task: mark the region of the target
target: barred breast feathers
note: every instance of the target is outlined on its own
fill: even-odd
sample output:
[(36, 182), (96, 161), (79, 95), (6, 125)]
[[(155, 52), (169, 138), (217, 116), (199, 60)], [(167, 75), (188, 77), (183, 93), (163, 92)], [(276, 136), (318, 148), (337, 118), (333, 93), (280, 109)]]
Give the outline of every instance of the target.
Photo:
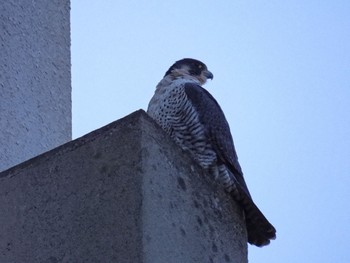
[(205, 130), (203, 124), (200, 122), (198, 113), (187, 96), (184, 88), (186, 83), (191, 83), (199, 86), (199, 82), (189, 79), (185, 79), (181, 78), (170, 81), (169, 78), (163, 78), (157, 86), (155, 93), (148, 107), (148, 114), (157, 121), (157, 123), (185, 150), (189, 150), (192, 156), (203, 168), (207, 169), (216, 159), (216, 155), (213, 150), (209, 147), (207, 138), (205, 136)]

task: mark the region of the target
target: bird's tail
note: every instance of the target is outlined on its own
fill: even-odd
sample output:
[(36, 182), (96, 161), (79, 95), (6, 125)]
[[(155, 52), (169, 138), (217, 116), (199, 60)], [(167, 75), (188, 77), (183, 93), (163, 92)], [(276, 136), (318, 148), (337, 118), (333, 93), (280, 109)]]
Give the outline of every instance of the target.
[(276, 238), (276, 231), (272, 224), (270, 223), (259, 209), (255, 204), (252, 199), (244, 190), (240, 188), (239, 184), (236, 184), (234, 188), (231, 192), (232, 197), (238, 202), (244, 211), (249, 243), (256, 246), (261, 247), (269, 244), (271, 239), (272, 240)]

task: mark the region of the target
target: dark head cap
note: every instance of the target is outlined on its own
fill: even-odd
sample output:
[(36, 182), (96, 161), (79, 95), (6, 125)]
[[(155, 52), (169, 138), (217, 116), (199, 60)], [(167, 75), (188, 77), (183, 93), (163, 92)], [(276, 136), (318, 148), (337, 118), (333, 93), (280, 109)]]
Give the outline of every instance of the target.
[(208, 70), (206, 65), (202, 62), (198, 60), (190, 58), (185, 58), (175, 62), (168, 70), (165, 74), (165, 76), (171, 74), (172, 70), (176, 69), (180, 69), (187, 66), (189, 74), (195, 76), (199, 76), (204, 72), (207, 78), (212, 79), (213, 79), (213, 74), (209, 71)]

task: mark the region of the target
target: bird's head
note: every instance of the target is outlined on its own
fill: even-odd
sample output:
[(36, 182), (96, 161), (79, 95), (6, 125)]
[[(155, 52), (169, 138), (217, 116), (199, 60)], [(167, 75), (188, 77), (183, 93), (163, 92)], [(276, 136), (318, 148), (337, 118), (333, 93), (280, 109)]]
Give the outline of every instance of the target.
[(213, 79), (213, 74), (208, 70), (206, 65), (203, 63), (201, 61), (189, 58), (184, 58), (184, 59), (177, 61), (171, 66), (167, 72), (166, 72), (164, 77), (170, 76), (173, 79), (180, 78), (191, 79), (197, 81), (202, 85), (206, 83), (207, 79)]

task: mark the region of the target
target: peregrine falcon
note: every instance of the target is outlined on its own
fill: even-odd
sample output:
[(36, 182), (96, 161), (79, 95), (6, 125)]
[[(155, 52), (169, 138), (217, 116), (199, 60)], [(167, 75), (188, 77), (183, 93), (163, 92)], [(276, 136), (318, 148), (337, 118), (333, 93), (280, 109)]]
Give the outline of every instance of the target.
[(213, 75), (207, 68), (205, 64), (195, 59), (185, 58), (174, 63), (165, 74), (163, 78), (156, 87), (156, 91), (149, 104), (147, 112), (178, 145), (189, 152), (202, 168), (208, 171), (240, 205), (244, 211), (249, 243), (260, 247), (269, 244), (271, 239), (275, 239), (276, 231), (255, 204), (252, 199), (245, 182), (235, 149), (229, 126), (224, 114), (214, 97), (200, 85), (206, 84), (207, 79), (213, 79)]

